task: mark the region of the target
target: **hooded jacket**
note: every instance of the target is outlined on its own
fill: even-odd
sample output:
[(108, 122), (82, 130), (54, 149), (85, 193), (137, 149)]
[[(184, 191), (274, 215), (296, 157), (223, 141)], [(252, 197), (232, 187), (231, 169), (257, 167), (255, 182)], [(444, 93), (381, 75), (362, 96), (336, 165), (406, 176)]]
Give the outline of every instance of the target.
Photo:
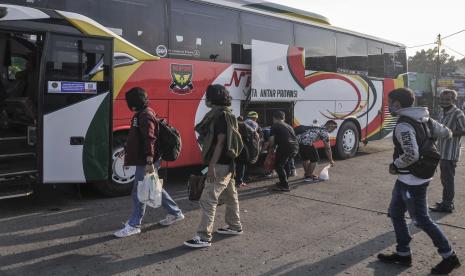
[[(414, 127), (407, 123), (403, 122), (396, 125), (394, 132), (395, 137), (401, 146), (402, 152), (393, 162), (398, 169), (406, 168), (419, 160), (420, 155), (419, 148)], [(421, 107), (410, 107), (401, 109), (396, 112), (399, 117), (404, 116), (408, 117), (418, 122), (423, 123), (427, 122), (430, 117), (427, 108)], [(434, 139), (451, 137), (452, 133), (448, 128), (434, 120), (431, 118), (432, 125), (431, 134)], [(432, 180), (428, 179), (419, 178), (411, 174), (398, 174), (398, 180), (409, 185), (421, 185)]]

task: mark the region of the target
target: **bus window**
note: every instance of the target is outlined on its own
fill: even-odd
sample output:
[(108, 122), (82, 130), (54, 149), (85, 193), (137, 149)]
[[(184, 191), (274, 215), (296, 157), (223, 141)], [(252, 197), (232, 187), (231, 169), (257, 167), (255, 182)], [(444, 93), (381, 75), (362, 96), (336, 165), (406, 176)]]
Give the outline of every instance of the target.
[(296, 45), (300, 47), (305, 47), (305, 66), (306, 70), (336, 72), (336, 49), (335, 36), (334, 32), (313, 27), (295, 24)]
[(238, 28), (239, 18), (239, 13), (234, 11), (209, 5), (196, 3), (188, 1), (172, 0), (171, 3), (170, 26), (170, 40), (168, 55), (173, 58), (190, 59), (196, 59), (223, 62), (231, 62), (231, 44), (239, 42), (239, 32)]
[(47, 7), (47, 2), (50, 0), (1, 0), (2, 4), (10, 4), (26, 6), (40, 7), (45, 8)]
[(369, 40), (368, 43), (368, 75), (374, 77), (378, 77), (383, 78), (384, 76), (384, 66), (383, 49), (383, 45), (382, 43)]
[(396, 50), (397, 50), (395, 46), (393, 46), (385, 44), (383, 48), (384, 48), (383, 54), (384, 58), (384, 64), (385, 68), (384, 70), (385, 74), (384, 77), (389, 78), (396, 78), (397, 74), (395, 68), (395, 56)]
[(293, 27), (292, 23), (284, 20), (258, 15), (242, 12), (241, 15), (241, 27), (242, 35), (241, 42), (244, 44), (251, 45), (252, 39), (283, 44), (288, 45), (294, 45)]
[(366, 75), (368, 70), (367, 65), (367, 44), (366, 40), (358, 37), (353, 36), (346, 34), (338, 33), (336, 34), (337, 42), (337, 70), (342, 73), (357, 74)]
[(407, 72), (407, 65), (406, 52), (404, 48), (402, 48), (398, 47), (395, 53), (395, 71), (397, 75), (403, 74)]
[(129, 1), (113, 0), (78, 0), (49, 0), (48, 4), (48, 8), (64, 10), (81, 14), (89, 17), (136, 45), (150, 53), (156, 54), (157, 45), (166, 45), (165, 34), (165, 2), (161, 0), (154, 1), (150, 0), (133, 0)]

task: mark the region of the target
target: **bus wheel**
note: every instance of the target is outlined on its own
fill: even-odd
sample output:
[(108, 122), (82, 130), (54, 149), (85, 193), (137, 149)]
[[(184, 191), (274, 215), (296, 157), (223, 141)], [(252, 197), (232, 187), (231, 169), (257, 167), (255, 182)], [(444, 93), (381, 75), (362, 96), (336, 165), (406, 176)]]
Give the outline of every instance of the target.
[(359, 147), (359, 142), (360, 138), (357, 126), (352, 122), (349, 121), (343, 124), (340, 129), (337, 136), (336, 146), (337, 154), (340, 159), (347, 159), (353, 157), (356, 153)]
[(126, 135), (119, 134), (114, 136), (113, 140), (112, 163), (112, 172), (111, 181), (103, 183), (99, 183), (95, 185), (98, 191), (107, 196), (121, 196), (131, 194), (134, 179), (135, 171), (135, 167), (124, 167), (124, 145), (127, 138)]

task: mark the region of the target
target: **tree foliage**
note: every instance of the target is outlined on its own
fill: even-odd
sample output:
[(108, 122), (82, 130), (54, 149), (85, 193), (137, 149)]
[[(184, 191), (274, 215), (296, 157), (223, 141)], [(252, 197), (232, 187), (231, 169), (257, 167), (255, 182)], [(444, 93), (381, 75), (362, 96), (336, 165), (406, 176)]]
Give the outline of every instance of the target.
[[(408, 61), (409, 71), (411, 72), (428, 73), (436, 75), (437, 74), (438, 66), (437, 47), (431, 49), (418, 51), (414, 56), (409, 57)], [(465, 67), (465, 58), (461, 60), (457, 60), (455, 57), (450, 55), (443, 49), (440, 53), (441, 76), (453, 76), (460, 73)]]

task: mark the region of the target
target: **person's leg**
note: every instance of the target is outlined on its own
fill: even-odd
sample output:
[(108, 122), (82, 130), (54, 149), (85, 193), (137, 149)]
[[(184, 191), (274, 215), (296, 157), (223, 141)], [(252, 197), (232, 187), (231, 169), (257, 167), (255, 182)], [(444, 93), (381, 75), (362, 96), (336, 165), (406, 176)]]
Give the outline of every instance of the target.
[(310, 167), (309, 165), (311, 164), (309, 160), (303, 160), (304, 176), (306, 178), (311, 176), (311, 174), (309, 172)]
[(309, 154), (310, 162), (311, 162), (309, 166), (309, 175), (310, 177), (315, 176), (314, 173), (316, 167), (319, 160), (319, 156), (318, 151), (314, 146), (311, 146), (309, 149)]
[(239, 185), (244, 182), (243, 181), (245, 170), (245, 164), (241, 163), (237, 163), (236, 166), (236, 176), (235, 181), (237, 185)]
[(447, 160), (441, 160), (440, 163), (441, 176), (441, 180), (443, 187), (443, 191), (442, 206), (446, 208), (452, 209), (453, 207), (455, 191), (454, 190), (454, 183), (456, 163), (455, 161)]
[(205, 187), (199, 202), (202, 211), (201, 220), (198, 230), (198, 236), (202, 239), (207, 241), (211, 241), (213, 228), (217, 205), (218, 205), (218, 199), (221, 194), (230, 182), (232, 177), (232, 173), (230, 171), (229, 165), (221, 165), (217, 164), (215, 168), (217, 180), (211, 184), (208, 180), (205, 183)]
[(416, 186), (408, 186), (403, 195), (406, 199), (407, 209), (412, 219), (414, 224), (425, 232), (432, 240), (439, 253), (445, 258), (446, 258), (453, 254), (451, 246), (447, 238), (437, 225), (433, 222), (429, 216), (428, 212), (427, 201), (427, 191), (428, 183), (422, 185)]
[(238, 195), (237, 190), (235, 186), (234, 180), (231, 180), (227, 186), (225, 192), (225, 196), (224, 198), (226, 207), (225, 220), (226, 224), (233, 230), (238, 231), (242, 231), (242, 225), (240, 219), (240, 211), (239, 206)]
[(170, 196), (165, 189), (162, 189), (162, 205), (165, 210), (170, 214), (176, 217), (180, 217), (182, 215), (182, 211), (181, 210), (176, 203)]
[(288, 160), (290, 155), (288, 152), (283, 150), (278, 147), (276, 154), (275, 165), (275, 169), (278, 175), (280, 182), (279, 186), (285, 188), (289, 188), (286, 171), (285, 172), (285, 167), (286, 163)]
[(405, 219), (406, 205), (405, 200), (405, 196), (407, 189), (405, 184), (397, 180), (392, 192), (392, 197), (391, 202), (389, 208), (388, 214), (392, 221), (396, 236), (397, 245), (396, 248), (397, 253), (402, 256), (406, 256), (411, 254), (410, 247), (409, 245), (412, 239)]
[(132, 192), (132, 204), (133, 208), (131, 216), (129, 220), (128, 219), (128, 224), (133, 227), (140, 228), (143, 217), (145, 213), (146, 205), (140, 202), (137, 195), (137, 190), (138, 182), (143, 180), (145, 176), (145, 166), (136, 166), (136, 169), (134, 181)]

